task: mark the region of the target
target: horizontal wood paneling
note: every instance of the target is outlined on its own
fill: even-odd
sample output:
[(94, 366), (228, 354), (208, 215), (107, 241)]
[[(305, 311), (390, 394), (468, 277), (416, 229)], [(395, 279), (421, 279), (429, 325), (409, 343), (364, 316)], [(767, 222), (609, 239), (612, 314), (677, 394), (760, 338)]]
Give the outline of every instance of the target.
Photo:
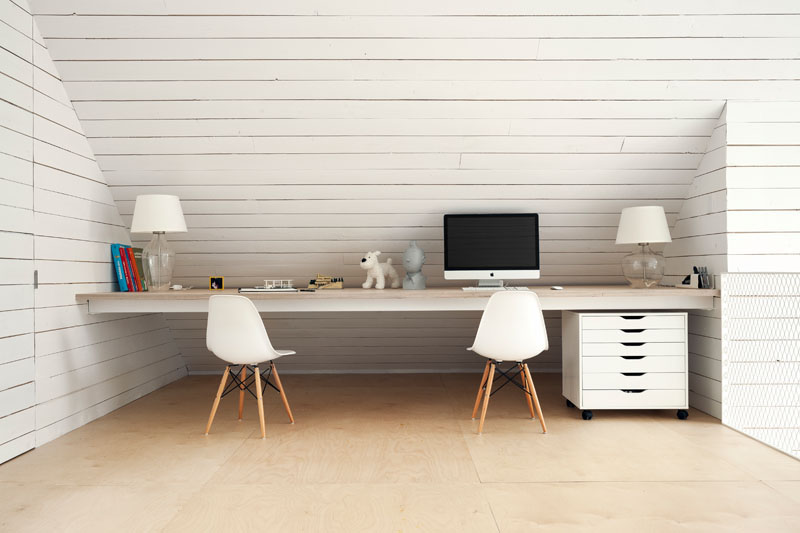
[[(484, 363), (465, 349), (472, 344), (481, 313), (465, 312), (429, 312), (424, 315), (403, 313), (385, 313), (366, 315), (359, 313), (339, 313), (334, 316), (326, 313), (280, 314), (264, 314), (263, 318), (272, 342), (278, 349), (294, 349), (298, 355), (280, 360), (281, 371), (296, 372), (371, 371), (406, 372), (421, 371), (479, 371)], [(221, 368), (219, 360), (207, 351), (205, 338), (206, 316), (192, 314), (171, 314), (167, 320), (175, 340), (193, 372), (214, 372)], [(560, 367), (560, 313), (547, 313), (546, 321), (551, 349), (530, 361), (533, 367), (541, 371), (557, 371)]]
[[(666, 279), (671, 283), (680, 283), (685, 275), (691, 272), (693, 266), (707, 266), (718, 287), (721, 273), (728, 270), (727, 208), (726, 179), (728, 140), (727, 105), (718, 120), (694, 179), (688, 191), (672, 233), (673, 241), (664, 248), (667, 260)], [(689, 397), (691, 406), (719, 418), (721, 417), (721, 355), (720, 351), (722, 335), (720, 308), (722, 300), (715, 298), (714, 311), (694, 311), (689, 313)]]
[[(680, 231), (678, 238), (667, 249), (670, 256), (670, 274), (677, 275), (688, 270), (691, 264), (708, 264), (714, 272), (800, 272), (796, 257), (800, 249), (800, 221), (795, 214), (800, 187), (796, 182), (796, 168), (800, 162), (796, 126), (800, 118), (800, 105), (796, 102), (775, 103), (765, 102), (728, 102), (724, 123), (716, 128), (684, 207), (688, 214), (680, 216), (675, 228)], [(722, 415), (722, 389), (724, 385), (721, 363), (723, 356), (721, 345), (722, 320), (732, 320), (717, 313), (713, 317), (693, 315), (690, 321), (690, 367), (693, 405), (718, 417)], [(766, 338), (787, 327), (773, 317), (767, 321), (747, 320), (752, 338)], [(779, 381), (777, 367), (762, 361), (755, 372), (763, 385)], [(784, 350), (779, 346), (769, 346), (777, 352)]]
[[(183, 153), (188, 154), (315, 153), (338, 153), (351, 149), (354, 143), (358, 143), (361, 153), (381, 153), (389, 151), (404, 153), (426, 153), (434, 148), (437, 152), (478, 153), (501, 153), (523, 151), (539, 153), (591, 151), (601, 153), (620, 152), (623, 148), (623, 137), (573, 137), (477, 136), (463, 137), (451, 136), (443, 138), (439, 136), (331, 136), (327, 137), (263, 137), (251, 138), (233, 137), (223, 140), (212, 137), (173, 137), (164, 139), (138, 138), (121, 138), (99, 139), (94, 142), (97, 155), (130, 155)], [(655, 142), (664, 143), (663, 139), (656, 138)], [(663, 150), (668, 153), (668, 146)], [(634, 146), (627, 149), (633, 151)]]
[[(575, 119), (682, 118), (693, 119), (712, 118), (720, 112), (722, 101), (619, 101), (605, 102), (588, 100), (584, 101), (417, 101), (345, 100), (267, 101), (251, 100), (229, 101), (153, 101), (148, 101), (76, 102), (75, 107), (81, 120), (198, 119), (237, 119), (324, 118), (429, 119), (433, 118), (514, 119), (551, 119), (556, 118)], [(214, 72), (203, 74), (214, 76)]]
[[(735, 60), (638, 60), (622, 59), (611, 61), (586, 60), (500, 61), (373, 60), (209, 60), (201, 62), (185, 60), (155, 61), (151, 60), (125, 61), (112, 60), (99, 62), (71, 60), (58, 62), (59, 72), (70, 80), (68, 88), (81, 82), (112, 82), (133, 81), (145, 84), (157, 80), (169, 82), (205, 81), (211, 85), (233, 80), (255, 82), (274, 80), (294, 81), (311, 80), (329, 81), (366, 80), (428, 80), (483, 80), (490, 78), (506, 81), (557, 80), (611, 81), (630, 79), (632, 70), (636, 72), (635, 80), (726, 81), (791, 80), (799, 67), (795, 59), (755, 60), (747, 59)], [(209, 72), (214, 72), (214, 78), (209, 78)]]
[(170, 60), (225, 59), (248, 60), (275, 59), (364, 59), (519, 60), (542, 60), (685, 59), (796, 59), (800, 50), (800, 39), (775, 37), (738, 39), (716, 38), (676, 38), (642, 39), (631, 47), (630, 38), (577, 39), (561, 37), (548, 39), (528, 38), (501, 39), (483, 38), (452, 39), (439, 37), (434, 39), (344, 38), (329, 39), (314, 37), (301, 40), (276, 38), (264, 39), (246, 39), (231, 37), (223, 39), (194, 38), (172, 39), (134, 39), (116, 38), (106, 40), (101, 48), (88, 39), (62, 39), (45, 35), (54, 61), (107, 60)]
[(756, 5), (725, 2), (680, 0), (666, 4), (649, 1), (644, 4), (625, 0), (611, 0), (599, 4), (591, 0), (582, 0), (566, 3), (533, 3), (523, 0), (510, 0), (498, 5), (488, 5), (477, 0), (464, 1), (450, 0), (433, 3), (417, 0), (400, 3), (378, 4), (362, 0), (333, 4), (319, 0), (308, 0), (295, 2), (290, 5), (277, 2), (263, 2), (259, 0), (245, 0), (238, 2), (235, 8), (209, 0), (172, 0), (167, 4), (160, 0), (144, 0), (122, 6), (110, 5), (103, 0), (87, 0), (77, 3), (70, 3), (59, 0), (36, 0), (31, 7), (34, 14), (127, 15), (303, 15), (325, 16), (334, 15), (430, 16), (453, 15), (507, 15), (549, 16), (562, 15), (619, 15), (640, 16), (644, 14), (659, 15), (784, 14), (795, 13), (797, 6), (792, 0), (766, 0)]
[(800, 262), (795, 259), (800, 250), (800, 219), (796, 208), (800, 199), (800, 184), (797, 180), (797, 168), (800, 164), (800, 144), (796, 135), (800, 122), (800, 102), (786, 102), (779, 107), (773, 103), (745, 103), (735, 114), (730, 126), (732, 137), (728, 150), (732, 174), (728, 180), (729, 260), (729, 272), (800, 272)]
[[(0, 272), (0, 423), (0, 462), (57, 437), (186, 373), (179, 351), (160, 316), (133, 317), (88, 315), (86, 305), (77, 305), (73, 294), (90, 290), (111, 290), (115, 280), (109, 257), (108, 243), (129, 240), (120, 215), (57, 72), (37, 33), (31, 16), (17, 3), (0, 0), (0, 69), (0, 95), (3, 112), (0, 116), (0, 169)], [(38, 269), (40, 288), (33, 291), (33, 268)]]
[[(228, 285), (250, 285), (266, 277), (312, 278), (318, 271), (343, 276), (350, 287), (361, 281), (360, 254), (376, 247), (398, 260), (409, 239), (417, 239), (429, 254), (425, 272), (431, 284), (442, 284), (441, 214), (448, 212), (535, 211), (541, 213), (542, 283), (621, 282), (619, 262), (626, 249), (613, 244), (620, 209), (654, 203), (665, 207), (676, 238), (669, 249), (671, 277), (702, 261), (718, 272), (726, 270), (726, 129), (718, 122), (725, 100), (795, 100), (800, 76), (800, 5), (779, 0), (749, 4), (711, 1), (666, 3), (646, 2), (417, 2), (392, 3), (303, 1), (290, 3), (185, 1), (120, 3), (36, 0), (32, 8), (126, 226), (130, 222), (135, 196), (149, 191), (180, 195), (190, 232), (169, 236), (178, 253), (177, 282), (202, 286), (210, 274), (225, 275)], [(86, 236), (108, 221), (109, 210), (98, 207), (81, 225), (66, 219), (76, 203), (60, 205), (49, 196), (51, 222), (64, 218), (66, 231), (49, 233), (57, 240), (73, 229)], [(395, 360), (401, 369), (421, 364), (416, 352), (380, 354), (365, 344), (350, 346), (352, 357), (373, 354), (376, 365)], [(709, 357), (718, 334), (698, 317), (692, 335), (696, 357)], [(184, 346), (193, 369), (209, 369), (203, 346)], [(338, 359), (345, 369), (364, 368), (339, 351), (336, 358), (302, 360), (328, 365)], [(102, 182), (71, 159), (68, 171), (90, 183)], [(432, 322), (431, 339), (453, 333), (440, 316)], [(58, 176), (49, 171), (47, 190), (63, 194)], [(784, 121), (783, 112), (771, 107), (762, 122)], [(64, 251), (49, 241), (43, 251), (51, 261)], [(101, 247), (80, 246), (86, 257), (102, 258)], [(356, 336), (358, 317), (338, 327)], [(789, 161), (791, 150), (771, 150), (771, 156)], [(84, 146), (70, 145), (74, 156), (86, 156)], [(790, 199), (766, 195), (765, 206)], [(751, 161), (752, 151), (742, 150), (733, 156)], [(735, 112), (758, 115), (762, 110), (744, 108)], [(65, 116), (59, 124), (75, 131)], [(302, 357), (324, 357), (318, 350)]]
[(33, 334), (31, 330), (31, 333), (7, 337), (0, 339), (0, 364), (1, 364), (31, 357), (32, 358), (34, 354), (33, 343)]
[(0, 150), (3, 154), (0, 164), (0, 279), (0, 463), (33, 448), (35, 439), (35, 390), (34, 325), (34, 291), (33, 286), (34, 264), (33, 161), (32, 117), (30, 111), (33, 74), (32, 57), (32, 16), (9, 0), (0, 0)]
[(691, 15), (625, 16), (607, 15), (603, 25), (595, 25), (592, 16), (507, 17), (453, 16), (422, 17), (414, 16), (354, 16), (338, 15), (313, 17), (309, 20), (295, 16), (254, 16), (244, 17), (219, 15), (211, 19), (185, 15), (149, 14), (145, 16), (132, 15), (125, 17), (97, 15), (91, 19), (81, 17), (74, 24), (62, 25), (63, 18), (57, 15), (37, 15), (37, 24), (45, 34), (57, 38), (153, 39), (168, 36), (175, 38), (259, 38), (268, 39), (297, 37), (320, 38), (356, 37), (363, 38), (529, 38), (534, 35), (544, 38), (615, 37), (777, 37), (797, 36), (798, 15), (760, 15), (756, 18), (721, 14), (712, 17)]
[(592, 136), (635, 135), (644, 136), (663, 135), (663, 138), (689, 136), (704, 138), (715, 123), (714, 119), (691, 119), (675, 120), (667, 118), (657, 119), (611, 119), (600, 122), (589, 119), (391, 119), (377, 121), (370, 119), (255, 119), (243, 121), (223, 119), (161, 121), (148, 119), (124, 121), (83, 120), (86, 136), (109, 140), (121, 137), (142, 138), (201, 137), (231, 137), (308, 136), (312, 135), (333, 137), (389, 135), (404, 136), (424, 135), (433, 136), (475, 135), (496, 136), (512, 135), (525, 136)]

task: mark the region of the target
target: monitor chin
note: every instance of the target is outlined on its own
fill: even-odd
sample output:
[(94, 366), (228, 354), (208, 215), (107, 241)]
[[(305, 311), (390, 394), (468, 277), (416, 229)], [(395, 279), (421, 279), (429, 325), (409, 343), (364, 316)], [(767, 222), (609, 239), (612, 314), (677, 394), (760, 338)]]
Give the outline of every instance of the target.
[(540, 279), (540, 270), (507, 270), (501, 271), (493, 270), (444, 270), (444, 278), (447, 280), (478, 280), (495, 281), (529, 279)]

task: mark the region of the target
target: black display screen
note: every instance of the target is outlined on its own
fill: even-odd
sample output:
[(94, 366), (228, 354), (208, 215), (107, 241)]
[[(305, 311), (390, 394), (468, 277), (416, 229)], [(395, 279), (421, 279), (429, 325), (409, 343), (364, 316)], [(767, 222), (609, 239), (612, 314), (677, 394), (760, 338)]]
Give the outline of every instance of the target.
[(445, 270), (539, 270), (539, 249), (538, 214), (500, 214), (498, 215), (444, 215), (444, 226)]

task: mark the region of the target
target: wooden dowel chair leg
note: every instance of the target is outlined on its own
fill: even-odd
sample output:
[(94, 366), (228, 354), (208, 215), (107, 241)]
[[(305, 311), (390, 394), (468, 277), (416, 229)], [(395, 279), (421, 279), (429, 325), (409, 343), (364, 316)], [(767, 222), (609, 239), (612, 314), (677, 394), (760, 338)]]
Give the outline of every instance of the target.
[(531, 373), (527, 364), (525, 364), (524, 367), (527, 378), (531, 392), (533, 401), (535, 407), (536, 413), (539, 418), (543, 433), (547, 432), (545, 421), (543, 417), (539, 400), (533, 382), (532, 378)]
[(208, 435), (211, 427), (223, 392), (227, 381), (228, 374), (230, 367), (226, 366), (224, 371), (222, 377), (218, 390), (213, 403), (212, 408), (205, 431), (205, 435)]
[(245, 389), (244, 384), (246, 377), (246, 365), (242, 365), (240, 376), (240, 381), (243, 383), (239, 385), (240, 391), (239, 396), (238, 419), (241, 422), (243, 418), (243, 413), (245, 394)]
[(278, 373), (277, 369), (273, 363), (271, 363), (272, 367), (272, 371), (274, 375), (276, 384), (281, 396), (284, 406), (289, 418), (291, 424), (294, 424), (294, 420), (289, 403), (287, 398)]
[(495, 371), (495, 363), (490, 363), (488, 377), (484, 394), (483, 405), (481, 412), (480, 420), (478, 430), (478, 434), (482, 433), (484, 423), (489, 401), (491, 394), (491, 389), (494, 377)]
[(489, 370), (490, 365), (490, 361), (487, 360), (485, 366), (482, 376), (480, 384), (478, 390), (472, 414), (473, 421), (477, 415), (484, 386), (486, 382)]
[(261, 438), (264, 439), (266, 435), (265, 432), (265, 423), (263, 401), (263, 397), (260, 372), (258, 366), (254, 366), (255, 378), (255, 383), (257, 391), (257, 400), (260, 424), (261, 432)]
[(520, 371), (520, 375), (523, 382), (525, 399), (529, 408), (531, 418), (535, 418), (534, 409), (532, 402), (530, 388), (528, 383), (527, 374), (523, 365), (520, 363), (518, 366)]

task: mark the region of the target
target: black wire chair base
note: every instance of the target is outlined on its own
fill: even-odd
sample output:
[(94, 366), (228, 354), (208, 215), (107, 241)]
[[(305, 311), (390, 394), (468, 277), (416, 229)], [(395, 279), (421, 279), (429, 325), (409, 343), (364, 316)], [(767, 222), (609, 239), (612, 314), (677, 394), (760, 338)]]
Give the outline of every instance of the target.
[[(224, 397), (231, 392), (245, 390), (254, 398), (258, 398), (257, 394), (250, 388), (255, 388), (255, 375), (257, 367), (253, 365), (238, 365), (238, 371), (229, 370), (232, 381), (226, 387), (221, 396)], [(261, 390), (262, 396), (268, 386), (273, 388), (277, 392), (281, 392), (270, 380), (274, 367), (274, 363), (270, 362), (268, 369), (259, 373), (262, 380), (262, 386)], [(244, 381), (240, 377), (242, 368), (246, 368)]]
[[(511, 383), (520, 389), (528, 395), (532, 397), (532, 392), (528, 390), (522, 368), (519, 364), (516, 364), (516, 373), (512, 374), (514, 367), (511, 368), (507, 371), (503, 371), (500, 367), (501, 362), (495, 361), (491, 361), (495, 366), (495, 371), (504, 377), (505, 381), (498, 387), (493, 389), (490, 394), (490, 398), (492, 396), (508, 384)], [(521, 379), (522, 385), (516, 381), (516, 377), (522, 375)], [(486, 384), (484, 384), (483, 389), (485, 392), (486, 388)]]

